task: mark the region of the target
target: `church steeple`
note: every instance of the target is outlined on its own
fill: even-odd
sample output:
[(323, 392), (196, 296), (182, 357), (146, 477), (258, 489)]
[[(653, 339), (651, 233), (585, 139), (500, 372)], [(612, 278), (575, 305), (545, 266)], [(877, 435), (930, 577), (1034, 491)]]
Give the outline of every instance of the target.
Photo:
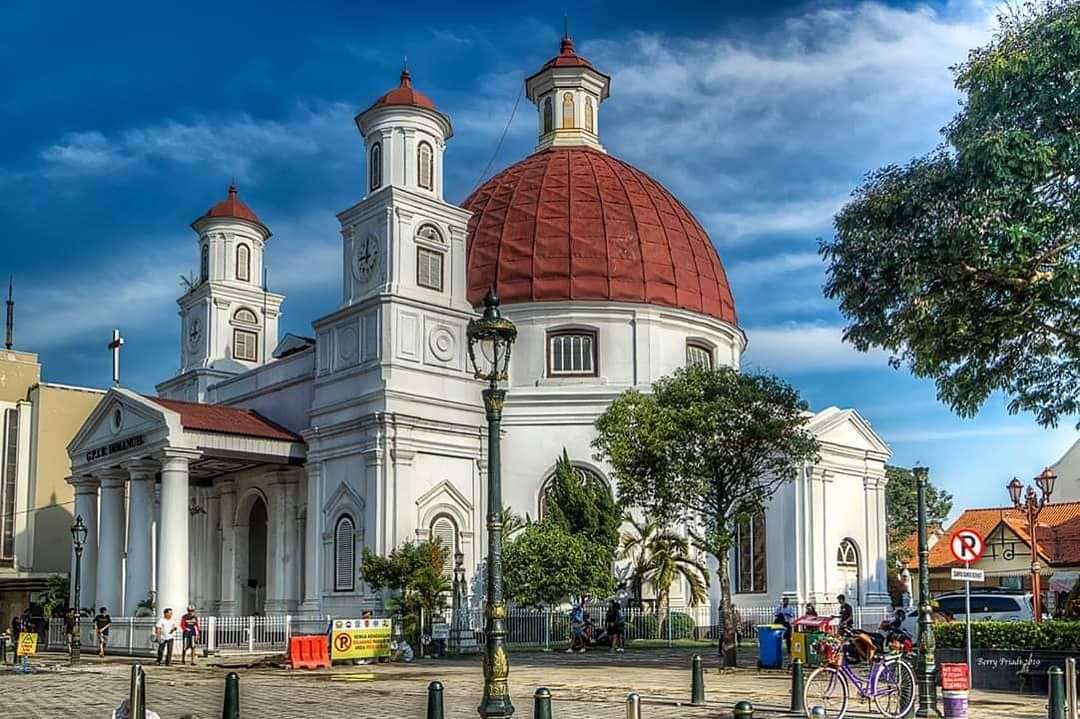
[(609, 95), (610, 77), (596, 70), (589, 61), (575, 52), (572, 38), (565, 34), (561, 41), (559, 54), (547, 62), (537, 73), (526, 79), (526, 93), (529, 99), (536, 104), (538, 112), (539, 136), (537, 151), (556, 146), (588, 146), (604, 151), (599, 139), (598, 107)]

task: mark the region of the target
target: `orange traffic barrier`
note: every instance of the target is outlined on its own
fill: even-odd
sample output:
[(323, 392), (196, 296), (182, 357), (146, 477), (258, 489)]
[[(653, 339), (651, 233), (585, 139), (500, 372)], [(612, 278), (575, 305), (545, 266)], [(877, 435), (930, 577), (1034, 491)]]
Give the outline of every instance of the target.
[(295, 636), (290, 639), (289, 652), (289, 661), (292, 669), (308, 669), (331, 668), (331, 663), (328, 651), (327, 637), (322, 635), (314, 636)]

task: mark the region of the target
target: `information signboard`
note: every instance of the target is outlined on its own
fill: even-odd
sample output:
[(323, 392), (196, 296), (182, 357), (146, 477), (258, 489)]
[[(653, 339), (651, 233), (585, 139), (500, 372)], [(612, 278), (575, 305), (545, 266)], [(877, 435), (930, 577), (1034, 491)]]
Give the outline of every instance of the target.
[(391, 653), (390, 647), (392, 623), (392, 619), (334, 619), (331, 631), (331, 660), (375, 659), (389, 657)]

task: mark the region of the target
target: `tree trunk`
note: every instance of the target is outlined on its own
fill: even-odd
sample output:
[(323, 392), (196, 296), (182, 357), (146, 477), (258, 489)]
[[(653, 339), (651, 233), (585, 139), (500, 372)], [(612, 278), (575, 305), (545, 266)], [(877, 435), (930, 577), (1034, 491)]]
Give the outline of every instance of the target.
[(717, 573), (721, 594), (721, 613), (723, 628), (719, 645), (719, 650), (721, 665), (725, 667), (737, 667), (737, 646), (734, 608), (732, 604), (731, 587), (729, 568), (729, 554), (727, 550), (717, 553), (718, 565)]
[(658, 639), (667, 639), (666, 626), (668, 618), (668, 611), (670, 603), (669, 596), (669, 590), (662, 590), (657, 593), (657, 599)]

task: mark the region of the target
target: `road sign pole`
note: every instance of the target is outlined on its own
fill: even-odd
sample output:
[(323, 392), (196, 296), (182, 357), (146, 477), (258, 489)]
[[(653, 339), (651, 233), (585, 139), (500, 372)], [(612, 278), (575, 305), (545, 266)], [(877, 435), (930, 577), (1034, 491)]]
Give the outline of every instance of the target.
[[(971, 618), (971, 613), (970, 592), (971, 582), (970, 578), (965, 581), (965, 613), (966, 635), (966, 652), (969, 678), (973, 676), (972, 655)], [(970, 562), (965, 562), (965, 568), (970, 570)]]

